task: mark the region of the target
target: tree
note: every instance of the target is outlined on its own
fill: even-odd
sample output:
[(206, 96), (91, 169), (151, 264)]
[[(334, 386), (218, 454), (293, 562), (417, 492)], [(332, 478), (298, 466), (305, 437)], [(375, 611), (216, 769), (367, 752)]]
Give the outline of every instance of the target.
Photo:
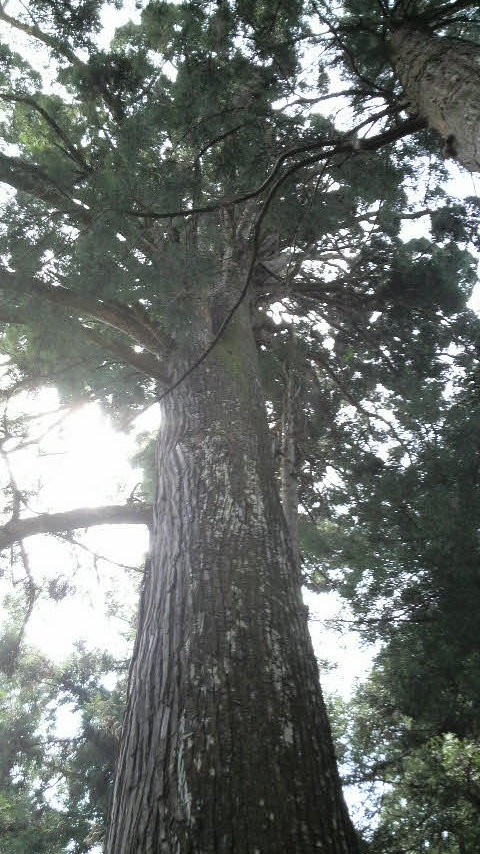
[[(324, 571), (342, 566), (341, 590), (349, 603), (358, 632), (380, 645), (369, 681), (358, 689), (351, 703), (335, 712), (340, 729), (347, 779), (363, 787), (368, 804), (365, 830), (372, 852), (417, 851), (426, 844), (433, 851), (466, 852), (478, 846), (479, 781), (478, 776), (478, 704), (480, 697), (480, 653), (476, 628), (478, 607), (478, 536), (477, 531), (479, 484), (477, 453), (478, 415), (478, 339), (475, 326), (470, 329), (471, 343), (451, 352), (446, 376), (455, 376), (455, 384), (445, 389), (445, 378), (431, 376), (429, 393), (416, 403), (416, 419), (397, 425), (411, 457), (401, 462), (392, 446), (374, 466), (371, 452), (359, 455), (355, 472), (343, 468), (344, 486), (351, 499), (352, 517), (331, 510), (330, 529), (336, 552), (316, 551)], [(333, 489), (330, 498), (334, 506), (339, 500)]]
[[(121, 687), (108, 692), (102, 683), (106, 674), (119, 667), (107, 655), (93, 655), (80, 649), (61, 667), (53, 665), (44, 655), (25, 647), (17, 659), (13, 674), (9, 656), (3, 657), (0, 696), (2, 745), (0, 757), (0, 830), (4, 854), (59, 854), (74, 845), (75, 852), (88, 851), (94, 842), (102, 836), (114, 768), (114, 762), (123, 708)], [(59, 710), (73, 719), (80, 718), (80, 725), (72, 738), (58, 736), (57, 718)], [(2, 652), (15, 645), (15, 626), (9, 626), (2, 638)], [(125, 678), (125, 666), (119, 672)]]
[(480, 130), (479, 96), (480, 88), (478, 33), (478, 12), (471, 2), (433, 2), (401, 0), (373, 3), (366, 18), (364, 4), (356, 0), (346, 0), (338, 19), (330, 2), (315, 3), (321, 20), (330, 30), (332, 44), (348, 75), (358, 85), (357, 102), (362, 105), (367, 93), (385, 98), (391, 109), (399, 109), (399, 94), (396, 82), (392, 77), (392, 67), (406, 97), (402, 107), (423, 120), (444, 138), (444, 155), (457, 159), (466, 169), (477, 172), (480, 168), (479, 144)]
[[(347, 132), (336, 131), (332, 120), (311, 112), (311, 100), (328, 98), (325, 70), (309, 86), (301, 80), (300, 46), (324, 44), (308, 15), (317, 11), (301, 3), (163, 3), (145, 3), (140, 21), (120, 28), (107, 51), (96, 47), (100, 5), (39, 0), (15, 18), (1, 6), (0, 20), (47, 53), (55, 82), (48, 84), (8, 44), (2, 47), (3, 138), (16, 148), (0, 155), (0, 178), (17, 192), (5, 206), (1, 236), (4, 352), (12, 358), (12, 383), (56, 382), (64, 398), (101, 399), (120, 418), (158, 399), (164, 416), (157, 446), (152, 548), (145, 577), (106, 850), (108, 854), (181, 851), (354, 852), (358, 846), (344, 805), (301, 596), (291, 481), (300, 465), (290, 436), (296, 387), (316, 441), (318, 388), (337, 413), (339, 400), (373, 398), (381, 375), (394, 389), (395, 362), (413, 358), (408, 335), (422, 322), (425, 376), (455, 328), (450, 318), (460, 311), (473, 280), (473, 263), (466, 250), (419, 240), (404, 244), (398, 237), (402, 215), (411, 216), (402, 182), (419, 153), (432, 151), (437, 143), (422, 135), (424, 118), (405, 118), (394, 84), (361, 89), (362, 120)], [(282, 408), (285, 514), (280, 504), (261, 374), (265, 377), (272, 422)], [(321, 320), (336, 334), (333, 354), (322, 346)], [(311, 493), (323, 472), (311, 465), (301, 489)], [(281, 299), (287, 318), (276, 326), (267, 311)]]
[(380, 666), (369, 681), (345, 707), (338, 699), (330, 708), (341, 732), (338, 746), (346, 748), (345, 755), (346, 781), (355, 784), (363, 799), (363, 817), (360, 827), (369, 852), (414, 852), (428, 846), (429, 850), (459, 854), (476, 849), (478, 842), (479, 780), (478, 757), (478, 740), (459, 738), (452, 733), (426, 738), (415, 720), (403, 715), (396, 705), (396, 699), (385, 687)]
[(419, 31), (409, 25), (395, 31), (392, 38), (397, 72), (410, 103), (427, 119), (429, 126), (439, 131), (444, 138), (446, 154), (456, 158), (467, 169), (479, 172), (480, 164), (478, 141), (480, 134), (480, 117), (477, 98), (480, 75), (475, 75), (480, 53), (477, 46), (468, 42), (460, 43)]

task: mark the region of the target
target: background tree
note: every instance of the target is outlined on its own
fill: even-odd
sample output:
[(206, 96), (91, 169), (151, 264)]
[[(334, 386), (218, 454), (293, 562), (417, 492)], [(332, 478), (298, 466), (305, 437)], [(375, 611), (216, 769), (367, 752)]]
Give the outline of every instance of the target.
[[(103, 834), (123, 711), (123, 691), (107, 691), (102, 683), (108, 672), (125, 670), (106, 655), (95, 656), (80, 649), (61, 667), (54, 665), (38, 652), (24, 647), (12, 674), (10, 658), (2, 661), (1, 713), (1, 750), (0, 831), (4, 854), (37, 854), (41, 852), (88, 851)], [(13, 625), (2, 639), (2, 651), (7, 650), (16, 639)], [(64, 717), (63, 730), (76, 730), (75, 734), (59, 736), (59, 718)]]
[(406, 110), (440, 135), (444, 141), (443, 155), (454, 158), (469, 170), (478, 171), (480, 167), (479, 151), (480, 117), (479, 111), (480, 75), (477, 70), (479, 54), (478, 39), (478, 10), (472, 2), (443, 2), (434, 0), (380, 0), (369, 4), (368, 9), (358, 0), (346, 0), (340, 7), (325, 0), (315, 0), (313, 7), (326, 32), (332, 53), (346, 78), (356, 85), (349, 93), (354, 108), (362, 112), (368, 99), (385, 105), (386, 110), (398, 115)]
[[(478, 714), (480, 679), (476, 616), (478, 605), (478, 468), (477, 461), (478, 379), (478, 336), (471, 326), (472, 339), (443, 360), (444, 378), (431, 376), (428, 390), (409, 412), (409, 428), (404, 420), (400, 433), (408, 445), (410, 460), (400, 459), (394, 446), (382, 449), (382, 459), (367, 450), (358, 456), (356, 470), (338, 467), (344, 479), (341, 492), (332, 488), (329, 523), (321, 525), (316, 541), (323, 583), (329, 564), (334, 586), (347, 598), (356, 628), (367, 639), (381, 644), (369, 681), (359, 688), (349, 707), (341, 709), (340, 740), (344, 746), (347, 778), (365, 787), (368, 821), (367, 831), (372, 851), (413, 851), (427, 843), (433, 850), (459, 852), (473, 850), (478, 842)], [(335, 508), (348, 494), (351, 514)]]

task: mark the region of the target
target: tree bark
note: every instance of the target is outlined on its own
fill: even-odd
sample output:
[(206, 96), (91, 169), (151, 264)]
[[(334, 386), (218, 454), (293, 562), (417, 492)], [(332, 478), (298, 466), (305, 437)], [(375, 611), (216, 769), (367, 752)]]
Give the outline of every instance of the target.
[(310, 854), (353, 854), (358, 847), (343, 799), (301, 593), (299, 578), (275, 482), (256, 352), (246, 307), (242, 307), (208, 358), (163, 401), (163, 422), (157, 453), (158, 486), (155, 506), (152, 560), (142, 596), (124, 728), (106, 845), (107, 854)]
[(427, 121), (428, 125), (438, 131), (445, 139), (445, 154), (454, 158), (469, 171), (480, 171), (480, 47), (469, 43), (440, 37), (405, 24), (393, 33), (392, 40), (394, 63), (411, 108)]
[(296, 563), (300, 562), (299, 544), (298, 495), (297, 447), (298, 405), (298, 389), (295, 382), (295, 377), (292, 365), (287, 365), (286, 370), (283, 412), (281, 458), (280, 473), (280, 493), (282, 506), (288, 529), (293, 552)]

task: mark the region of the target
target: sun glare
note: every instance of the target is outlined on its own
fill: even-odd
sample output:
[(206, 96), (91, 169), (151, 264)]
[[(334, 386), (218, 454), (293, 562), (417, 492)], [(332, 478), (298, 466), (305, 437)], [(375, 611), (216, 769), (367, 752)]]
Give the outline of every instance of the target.
[[(141, 525), (110, 525), (51, 536), (41, 535), (29, 538), (24, 544), (32, 577), (37, 585), (49, 591), (50, 595), (42, 594), (29, 621), (26, 638), (56, 661), (65, 658), (80, 640), (90, 648), (107, 648), (114, 654), (123, 655), (127, 653), (129, 628), (148, 542), (148, 531)], [(84, 405), (60, 418), (54, 414), (59, 398), (52, 389), (41, 392), (30, 404), (30, 416), (38, 414), (33, 432), (40, 436), (39, 445), (27, 445), (10, 454), (10, 465), (18, 488), (29, 493), (23, 516), (88, 507), (126, 503), (143, 475), (129, 461), (136, 448), (136, 428), (129, 434), (118, 432), (97, 404)], [(17, 574), (20, 579), (22, 572), (20, 565)], [(128, 572), (130, 566), (137, 572)], [(48, 417), (40, 414), (49, 411)]]

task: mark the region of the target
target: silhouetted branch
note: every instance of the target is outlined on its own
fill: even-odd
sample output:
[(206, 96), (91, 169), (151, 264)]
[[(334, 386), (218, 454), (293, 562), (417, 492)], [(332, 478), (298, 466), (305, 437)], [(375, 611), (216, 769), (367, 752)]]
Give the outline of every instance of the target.
[(99, 507), (77, 508), (73, 510), (56, 513), (43, 513), (36, 516), (13, 519), (5, 525), (0, 527), (0, 550), (7, 548), (15, 543), (33, 535), (55, 533), (101, 525), (120, 524), (137, 524), (147, 525), (151, 523), (152, 510), (150, 506), (145, 504), (108, 505)]

